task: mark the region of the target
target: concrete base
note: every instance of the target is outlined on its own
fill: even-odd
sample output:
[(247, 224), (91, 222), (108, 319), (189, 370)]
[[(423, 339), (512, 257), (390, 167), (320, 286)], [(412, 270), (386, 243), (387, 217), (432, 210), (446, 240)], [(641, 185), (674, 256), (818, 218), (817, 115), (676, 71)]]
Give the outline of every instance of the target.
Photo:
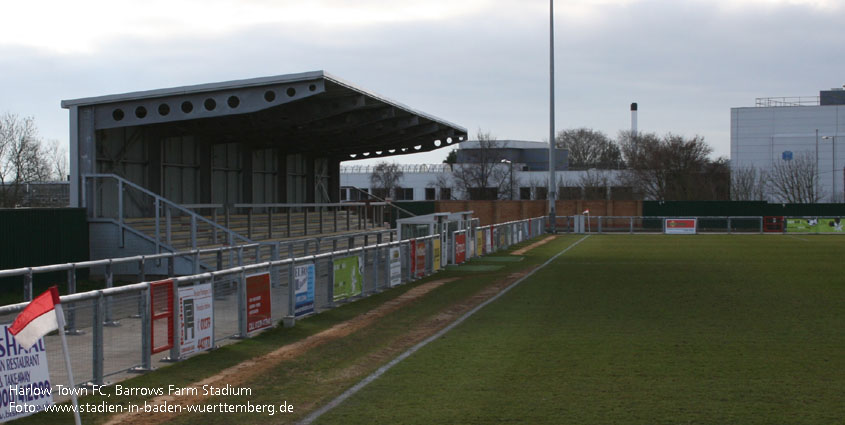
[(294, 326), (296, 320), (294, 316), (286, 316), (282, 318), (283, 326), (286, 328), (290, 328)]

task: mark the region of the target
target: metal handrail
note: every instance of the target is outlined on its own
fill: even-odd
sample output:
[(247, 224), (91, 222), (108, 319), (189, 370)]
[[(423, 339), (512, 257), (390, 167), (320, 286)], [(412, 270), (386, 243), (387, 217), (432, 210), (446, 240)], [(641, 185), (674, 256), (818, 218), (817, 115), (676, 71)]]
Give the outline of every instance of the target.
[[(153, 260), (172, 259), (186, 257), (197, 257), (205, 254), (230, 252), (238, 250), (259, 249), (264, 246), (277, 246), (281, 252), (282, 245), (293, 246), (299, 243), (309, 244), (313, 242), (319, 245), (321, 242), (357, 238), (363, 236), (376, 235), (391, 234), (394, 230), (376, 230), (374, 231), (349, 233), (340, 235), (336, 235), (269, 242), (259, 242), (246, 244), (161, 253), (157, 254), (141, 255), (75, 262), (0, 270), (0, 278), (20, 276), (31, 276), (35, 274), (107, 266), (113, 266), (130, 263), (142, 262)], [(31, 284), (24, 283), (25, 299), (31, 297)]]
[[(187, 283), (211, 279), (216, 277), (291, 264), (307, 261), (314, 261), (335, 256), (353, 254), (377, 247), (389, 247), (406, 243), (409, 241), (394, 241), (385, 243), (317, 254), (294, 258), (286, 258), (210, 272), (172, 278), (175, 284)], [(94, 290), (80, 293), (65, 295), (60, 297), (61, 302), (67, 303), (84, 301), (97, 298), (101, 295), (106, 296), (112, 296), (146, 289), (153, 281), (148, 281), (117, 287)], [(14, 314), (22, 310), (31, 303), (27, 301), (10, 305), (0, 306), (0, 315)], [(426, 240), (436, 238), (440, 235), (430, 235), (416, 238), (413, 240)]]
[[(195, 219), (210, 225), (220, 231), (222, 231), (233, 238), (237, 238), (247, 243), (253, 243), (254, 241), (242, 235), (216, 223), (180, 205), (122, 177), (112, 174), (85, 174), (81, 177), (83, 178), (82, 192), (83, 204), (86, 203), (86, 189), (85, 179), (90, 178), (111, 178), (116, 180), (120, 183), (133, 188), (149, 196), (153, 197), (157, 202), (162, 203)], [(160, 239), (160, 235), (156, 234), (157, 241)], [(119, 217), (121, 222), (123, 222), (123, 217)]]
[[(353, 189), (365, 194), (370, 197), (380, 200), (381, 202), (407, 214), (415, 218), (417, 215), (407, 210), (396, 205), (391, 202), (363, 190), (359, 188), (350, 186)], [(381, 204), (379, 203), (373, 203), (376, 204)]]
[(333, 207), (370, 206), (380, 206), (387, 205), (387, 202), (373, 202), (369, 203), (361, 202), (346, 202), (342, 203), (237, 203), (233, 204), (213, 203), (189, 204), (181, 204), (182, 207), (190, 209), (200, 209), (223, 208), (229, 205), (233, 208), (292, 208), (315, 207)]

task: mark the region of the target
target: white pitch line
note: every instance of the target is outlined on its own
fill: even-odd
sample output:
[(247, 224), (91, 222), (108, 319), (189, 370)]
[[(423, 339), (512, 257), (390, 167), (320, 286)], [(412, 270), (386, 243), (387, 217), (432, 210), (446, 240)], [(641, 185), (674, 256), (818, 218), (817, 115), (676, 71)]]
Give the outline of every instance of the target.
[(468, 318), (487, 305), (500, 297), (549, 264), (557, 258), (570, 250), (592, 235), (586, 235), (551, 258), (541, 265), (513, 283), (494, 296), (474, 308), (450, 324), (433, 335), (417, 344), (390, 361), (331, 401), (327, 404), (309, 415), (297, 424), (302, 425), (308, 425), (312, 423), (321, 416), (339, 405), (347, 399), (381, 376), (394, 366), (431, 342), (439, 338), (463, 322)]
[(802, 241), (809, 242), (810, 242), (810, 240), (798, 237), (794, 235), (786, 235), (788, 236)]

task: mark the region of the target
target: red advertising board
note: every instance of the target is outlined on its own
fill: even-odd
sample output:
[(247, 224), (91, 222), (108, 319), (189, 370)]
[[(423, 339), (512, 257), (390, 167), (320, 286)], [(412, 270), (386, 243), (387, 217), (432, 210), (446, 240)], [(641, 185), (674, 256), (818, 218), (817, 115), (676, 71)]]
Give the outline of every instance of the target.
[(174, 338), (173, 279), (159, 281), (150, 283), (150, 314), (151, 320), (150, 333), (151, 343), (150, 345), (152, 354), (158, 353), (173, 348)]
[(247, 317), (247, 331), (252, 332), (272, 326), (270, 279), (270, 273), (263, 273), (261, 274), (246, 276)]
[(422, 241), (416, 243), (416, 247), (414, 255), (415, 271), (415, 276), (420, 277), (424, 276), (425, 270), (425, 254), (426, 242)]
[(764, 232), (783, 233), (784, 231), (784, 216), (764, 216)]
[(466, 258), (466, 237), (465, 233), (455, 235), (455, 263), (458, 264), (465, 262)]
[(696, 227), (697, 221), (693, 218), (691, 219), (665, 219), (665, 234), (696, 234)]

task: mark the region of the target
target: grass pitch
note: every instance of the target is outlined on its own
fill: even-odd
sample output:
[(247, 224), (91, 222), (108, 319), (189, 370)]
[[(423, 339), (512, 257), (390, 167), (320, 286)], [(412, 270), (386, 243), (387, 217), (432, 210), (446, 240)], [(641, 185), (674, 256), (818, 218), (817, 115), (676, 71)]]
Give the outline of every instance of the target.
[[(833, 236), (724, 236), (606, 235), (589, 238), (440, 339), (420, 350), (337, 408), (322, 416), (318, 423), (420, 423), (532, 423), (598, 423), (807, 424), (842, 423), (845, 415), (845, 238)], [(550, 257), (574, 241), (566, 237), (536, 249)]]

